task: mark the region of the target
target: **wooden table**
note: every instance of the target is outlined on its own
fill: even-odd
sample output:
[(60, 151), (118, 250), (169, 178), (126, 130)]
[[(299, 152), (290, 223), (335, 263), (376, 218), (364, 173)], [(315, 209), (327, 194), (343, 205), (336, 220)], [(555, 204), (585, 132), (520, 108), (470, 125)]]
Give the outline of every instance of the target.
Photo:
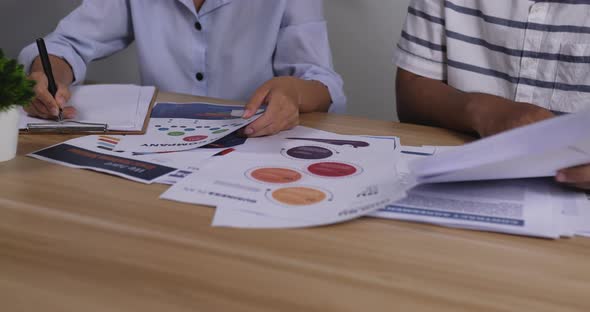
[[(20, 136), (19, 155), (15, 160), (0, 164), (0, 311), (8, 311), (385, 311), (590, 311), (590, 239), (578, 238), (554, 241), (453, 229), (419, 224), (373, 219), (363, 219), (339, 225), (314, 229), (267, 231), (211, 228), (212, 209), (160, 200), (158, 196), (167, 188), (160, 185), (149, 186), (89, 171), (71, 169), (24, 157), (26, 153), (65, 140), (68, 136)], [(398, 135), (404, 144), (460, 144), (469, 138), (439, 129), (325, 114), (310, 114), (302, 117), (303, 125), (345, 134)], [(162, 93), (159, 100), (181, 100), (186, 99)]]

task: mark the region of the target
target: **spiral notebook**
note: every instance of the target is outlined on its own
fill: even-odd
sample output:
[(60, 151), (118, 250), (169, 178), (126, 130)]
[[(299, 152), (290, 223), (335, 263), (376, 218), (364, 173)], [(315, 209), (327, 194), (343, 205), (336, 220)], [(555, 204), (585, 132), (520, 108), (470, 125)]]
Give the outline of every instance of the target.
[(99, 133), (122, 134), (144, 134), (148, 123), (150, 112), (156, 97), (156, 88), (131, 85), (86, 85), (71, 88), (72, 96), (68, 104), (76, 108), (77, 112), (76, 118), (71, 120), (55, 121), (40, 119), (29, 116), (22, 110), (19, 127), (23, 133)]

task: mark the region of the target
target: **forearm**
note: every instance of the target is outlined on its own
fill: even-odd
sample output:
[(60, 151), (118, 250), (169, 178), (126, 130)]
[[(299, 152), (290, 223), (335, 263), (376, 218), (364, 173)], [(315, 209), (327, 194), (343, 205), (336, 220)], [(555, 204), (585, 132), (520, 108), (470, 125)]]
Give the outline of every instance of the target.
[[(68, 86), (74, 81), (73, 71), (70, 65), (63, 59), (59, 57), (53, 55), (49, 55), (50, 63), (51, 61), (53, 75), (56, 82)], [(43, 72), (44, 70), (41, 61), (38, 56), (33, 62), (31, 69), (31, 73), (36, 72)]]
[(471, 110), (471, 103), (473, 94), (465, 93), (447, 85), (444, 82), (419, 76), (402, 69), (398, 69), (396, 82), (397, 104), (397, 110), (400, 121), (404, 122), (436, 126), (452, 129), (464, 132), (476, 132)]
[(483, 137), (493, 135), (508, 130), (537, 122), (555, 116), (552, 112), (542, 107), (530, 103), (518, 102), (490, 94), (462, 92), (440, 81), (422, 77), (402, 69), (398, 70), (397, 87), (398, 113), (401, 121), (443, 127), (464, 132), (476, 133)]
[(294, 78), (298, 94), (299, 94), (298, 104), (300, 113), (317, 112), (326, 112), (329, 110), (332, 100), (329, 90), (324, 84), (318, 81), (298, 79)]

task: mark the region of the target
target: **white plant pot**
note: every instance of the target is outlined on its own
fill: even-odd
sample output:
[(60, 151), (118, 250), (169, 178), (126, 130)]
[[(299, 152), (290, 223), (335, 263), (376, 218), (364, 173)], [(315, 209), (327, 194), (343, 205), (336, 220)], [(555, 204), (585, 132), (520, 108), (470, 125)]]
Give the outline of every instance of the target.
[(20, 113), (18, 108), (14, 108), (7, 111), (0, 112), (0, 162), (7, 161), (13, 159), (16, 155), (18, 140), (19, 129), (18, 126)]

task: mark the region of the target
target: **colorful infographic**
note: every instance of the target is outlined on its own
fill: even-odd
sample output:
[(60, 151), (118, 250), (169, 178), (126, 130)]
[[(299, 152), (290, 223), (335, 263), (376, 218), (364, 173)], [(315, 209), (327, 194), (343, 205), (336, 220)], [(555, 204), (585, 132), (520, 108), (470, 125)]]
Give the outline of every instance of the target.
[(240, 140), (235, 135), (226, 141), (220, 140), (259, 118), (265, 111), (260, 109), (256, 115), (248, 119), (241, 118), (244, 112), (242, 108), (238, 106), (203, 103), (189, 103), (185, 104), (171, 103), (158, 103), (153, 110), (146, 135), (115, 137), (121, 141), (115, 146), (117, 150), (132, 152), (136, 154), (159, 153), (185, 151), (212, 144), (223, 145), (236, 145), (243, 144), (245, 140)]
[(161, 198), (185, 202), (217, 206), (241, 211), (235, 215), (241, 215), (245, 212), (259, 216), (271, 216), (277, 220), (277, 224), (285, 224), (285, 220), (295, 220), (288, 225), (305, 226), (327, 224), (357, 217), (384, 206), (397, 196), (401, 196), (405, 189), (396, 186), (396, 160), (400, 153), (396, 149), (397, 141), (380, 139), (345, 136), (298, 127), (293, 130), (263, 139), (249, 139), (247, 143), (226, 156), (212, 159), (196, 175), (192, 175), (181, 181), (163, 194)]
[(119, 138), (112, 136), (106, 136), (100, 135), (102, 136), (98, 136), (97, 144), (97, 148), (109, 151), (114, 151), (120, 140)]

